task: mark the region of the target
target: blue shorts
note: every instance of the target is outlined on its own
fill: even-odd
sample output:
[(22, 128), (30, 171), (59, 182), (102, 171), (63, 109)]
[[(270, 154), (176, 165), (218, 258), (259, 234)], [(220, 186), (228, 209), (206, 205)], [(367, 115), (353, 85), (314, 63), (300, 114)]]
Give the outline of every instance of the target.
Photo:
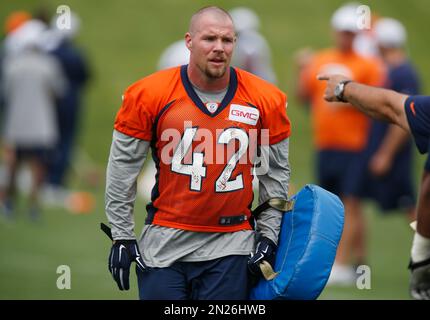
[(419, 152), (423, 154), (428, 152), (429, 148), (430, 134), (430, 96), (411, 96), (406, 99), (404, 107), (411, 132), (415, 140)]
[(194, 262), (176, 262), (169, 267), (163, 268), (154, 268), (149, 271), (144, 273), (136, 269), (138, 281), (139, 293), (140, 300), (244, 300), (248, 299), (250, 288), (250, 284), (248, 272), (247, 263), (249, 256), (237, 255), (232, 255), (208, 261)]
[(360, 186), (355, 183), (359, 180), (361, 172), (359, 171), (361, 158), (360, 157), (360, 152), (355, 152), (332, 150), (322, 150), (317, 153), (317, 173), (319, 184), (321, 187), (341, 197), (343, 196), (354, 195), (358, 193), (357, 188)]
[(361, 185), (354, 190), (358, 190), (357, 197), (362, 198), (367, 198), (376, 201), (380, 208), (384, 213), (392, 210), (401, 209), (410, 209), (415, 206), (416, 198), (415, 191), (410, 173), (411, 167), (402, 162), (403, 161), (394, 162), (392, 170), (387, 174), (381, 177), (376, 177), (372, 175), (366, 167), (362, 177), (358, 183)]

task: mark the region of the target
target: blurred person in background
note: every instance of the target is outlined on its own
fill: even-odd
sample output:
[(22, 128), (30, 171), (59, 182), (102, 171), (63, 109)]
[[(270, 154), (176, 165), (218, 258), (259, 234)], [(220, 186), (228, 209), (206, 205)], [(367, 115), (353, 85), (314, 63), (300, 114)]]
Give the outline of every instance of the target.
[(5, 20), (4, 29), (5, 34), (7, 35), (11, 33), (17, 29), (25, 23), (31, 19), (31, 15), (29, 12), (25, 11), (14, 11), (7, 16)]
[(172, 44), (167, 47), (163, 52), (158, 62), (157, 67), (158, 70), (161, 70), (181, 65), (188, 64), (189, 62), (190, 53), (183, 40), (178, 40)]
[(356, 169), (360, 164), (358, 160), (360, 154), (366, 146), (369, 127), (369, 119), (350, 105), (327, 103), (323, 98), (324, 84), (316, 79), (317, 74), (324, 72), (330, 74), (343, 74), (349, 77), (370, 85), (380, 85), (383, 81), (383, 67), (373, 59), (369, 59), (354, 52), (353, 43), (358, 30), (357, 23), (358, 17), (356, 4), (347, 4), (336, 10), (331, 19), (331, 25), (334, 31), (335, 47), (311, 54), (308, 50), (304, 50), (305, 58), (299, 60), (300, 65), (299, 82), (297, 89), (297, 95), (302, 102), (310, 104), (314, 139), (317, 153), (316, 168), (319, 185), (324, 188), (340, 196), (345, 206), (345, 223), (342, 238), (337, 253), (336, 260), (331, 273), (328, 284), (351, 285), (355, 284), (356, 275), (353, 265), (365, 259), (365, 223), (361, 205), (361, 199), (355, 196), (356, 191), (354, 183), (359, 177)]
[(235, 25), (237, 37), (237, 41), (234, 56), (233, 54), (232, 65), (252, 73), (265, 80), (275, 84), (277, 80), (275, 73), (272, 67), (271, 56), (271, 50), (265, 38), (259, 33), (260, 24), (260, 20), (257, 14), (252, 9), (245, 7), (238, 7), (230, 10), (229, 11)]
[[(399, 209), (404, 210), (411, 221), (415, 219), (415, 191), (413, 186), (412, 171), (413, 160), (412, 147), (412, 142), (407, 132), (395, 125), (372, 119), (367, 145), (363, 153), (363, 173), (357, 183), (362, 185), (357, 195), (369, 197), (377, 201), (380, 207), (384, 212)], [(373, 34), (379, 49), (380, 55), (387, 67), (387, 78), (384, 87), (408, 95), (418, 95), (420, 90), (420, 82), (416, 70), (409, 61), (405, 51), (406, 39), (406, 30), (400, 22), (391, 18), (380, 18), (374, 25)]]
[(66, 80), (56, 59), (44, 52), (41, 48), (41, 43), (46, 27), (41, 21), (31, 20), (21, 26), (11, 34), (7, 40), (14, 44), (10, 53), (6, 53), (3, 63), (3, 68), (2, 84), (5, 102), (5, 111), (2, 128), (3, 152), (7, 175), (6, 179), (7, 185), (0, 193), (3, 213), (11, 218), (14, 207), (15, 187), (15, 177), (19, 164), (23, 161), (28, 161), (32, 172), (32, 185), (29, 197), (29, 213), (32, 219), (38, 219), (40, 210), (38, 200), (39, 191), (45, 179), (46, 168), (50, 158), (50, 153), (57, 142), (59, 137), (57, 120), (55, 112), (56, 100), (63, 95), (66, 87)]
[(0, 58), (3, 58), (6, 53), (8, 47), (10, 42), (10, 37), (7, 37), (10, 35), (15, 32), (18, 28), (31, 19), (31, 15), (29, 12), (23, 11), (15, 11), (11, 13), (5, 18), (4, 27), (4, 36), (5, 34), (4, 40), (1, 45), (0, 52)]
[(88, 64), (82, 52), (73, 42), (80, 29), (80, 20), (76, 13), (71, 12), (70, 17), (70, 28), (66, 29), (60, 29), (57, 25), (57, 20), (58, 16), (54, 16), (51, 20), (50, 29), (46, 33), (44, 43), (44, 49), (58, 60), (67, 79), (68, 84), (64, 93), (58, 101), (56, 111), (59, 130), (59, 139), (52, 153), (52, 158), (47, 171), (47, 186), (44, 193), (47, 201), (50, 202), (61, 199), (65, 193), (66, 180), (66, 176), (70, 167), (71, 159), (76, 141), (76, 137), (79, 125), (81, 110), (81, 100), (84, 87), (89, 78)]
[[(376, 22), (381, 18), (373, 9), (370, 13), (370, 18), (369, 25), (360, 30), (359, 31), (356, 36), (353, 43), (353, 48), (358, 54), (370, 57), (379, 57), (380, 53), (378, 47), (378, 45), (374, 29)], [(359, 11), (362, 13), (364, 11)]]
[[(5, 100), (3, 82), (3, 64), (5, 58), (7, 54), (14, 54), (18, 49), (16, 38), (18, 38), (11, 35), (21, 26), (30, 20), (32, 17), (30, 13), (26, 11), (13, 11), (5, 18), (4, 27), (4, 38), (1, 43), (0, 52), (0, 125), (0, 129), (1, 131), (4, 125), (5, 109)], [(0, 163), (0, 190), (6, 188), (7, 182), (7, 175), (5, 166), (2, 160)]]
[(14, 33), (24, 24), (29, 21), (32, 17), (30, 13), (25, 11), (14, 11), (6, 17), (4, 25), (4, 31), (5, 37), (1, 49), (2, 56), (4, 56), (8, 53), (13, 54), (19, 45), (16, 39), (18, 38), (10, 36)]
[[(31, 13), (24, 11), (14, 11), (6, 17), (4, 25), (4, 29), (5, 39), (17, 29), (21, 26), (26, 22), (31, 19)], [(7, 48), (7, 42), (6, 40), (1, 43), (0, 50), (0, 84), (2, 81), (1, 77), (2, 73), (2, 67), (3, 63), (2, 62), (6, 54)], [(0, 120), (3, 115), (4, 107), (4, 99), (2, 89), (0, 85)]]

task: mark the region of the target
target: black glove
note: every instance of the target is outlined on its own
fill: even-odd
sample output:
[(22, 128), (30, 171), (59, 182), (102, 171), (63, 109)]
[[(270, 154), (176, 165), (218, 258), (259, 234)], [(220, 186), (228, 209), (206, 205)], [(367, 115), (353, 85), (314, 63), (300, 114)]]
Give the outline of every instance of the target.
[(129, 280), (130, 266), (133, 261), (135, 261), (137, 267), (143, 272), (150, 270), (145, 264), (140, 254), (136, 240), (116, 240), (112, 246), (110, 254), (108, 263), (110, 271), (120, 290), (129, 290)]
[[(140, 253), (136, 240), (113, 240), (113, 245), (112, 245), (109, 257), (108, 266), (109, 270), (117, 284), (120, 290), (129, 290), (129, 280), (130, 266), (133, 261), (136, 262), (136, 266), (143, 272), (149, 271), (150, 269), (144, 262)], [(112, 236), (110, 228), (102, 223), (101, 228), (108, 236), (112, 241)]]
[(265, 237), (261, 237), (256, 246), (255, 253), (253, 253), (248, 261), (248, 268), (251, 274), (258, 277), (263, 276), (262, 272), (260, 268), (260, 264), (263, 260), (266, 261), (273, 267), (275, 260), (275, 255), (277, 247), (274, 242), (269, 239)]

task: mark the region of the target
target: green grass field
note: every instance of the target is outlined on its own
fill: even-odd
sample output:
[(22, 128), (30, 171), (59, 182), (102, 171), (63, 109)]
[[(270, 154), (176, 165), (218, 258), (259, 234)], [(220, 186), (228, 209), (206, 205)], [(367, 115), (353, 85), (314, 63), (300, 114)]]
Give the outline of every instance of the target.
[[(91, 63), (93, 77), (87, 91), (79, 140), (79, 146), (103, 172), (108, 154), (111, 138), (114, 116), (120, 104), (122, 91), (134, 81), (154, 71), (160, 52), (171, 43), (183, 36), (192, 12), (205, 5), (216, 4), (228, 9), (244, 3), (240, 1), (125, 1), (30, 1), (19, 0), (0, 3), (0, 22), (14, 9), (24, 9), (33, 10), (43, 3), (54, 13), (58, 5), (67, 4), (82, 17), (82, 30), (77, 40), (78, 44), (84, 49)], [(46, 210), (42, 221), (38, 224), (31, 223), (23, 212), (19, 212), (15, 222), (9, 223), (0, 220), (0, 299), (135, 299), (137, 295), (135, 276), (131, 279), (132, 289), (128, 292), (119, 292), (107, 269), (107, 259), (110, 247), (109, 241), (99, 229), (99, 223), (106, 220), (104, 213), (104, 182), (97, 187), (88, 186), (80, 175), (72, 174), (70, 178), (73, 187), (93, 192), (96, 197), (96, 206), (93, 212), (87, 215), (72, 215), (63, 210)], [(309, 0), (293, 1), (257, 0), (245, 2), (259, 13), (262, 23), (262, 32), (267, 38), (273, 50), (273, 60), (280, 86), (289, 96), (289, 116), (293, 125), (290, 150), (293, 182), (297, 189), (307, 183), (315, 183), (313, 172), (313, 150), (310, 133), (309, 115), (301, 109), (294, 97), (295, 71), (292, 61), (293, 53), (301, 47), (323, 48), (331, 44), (329, 21), (332, 12), (343, 2), (335, 0), (318, 2)], [(376, 207), (370, 203), (365, 206), (368, 220), (369, 265), (372, 272), (371, 290), (359, 290), (355, 288), (325, 288), (321, 299), (408, 299), (408, 261), (412, 234), (405, 217), (400, 214), (388, 216), (378, 214)], [(393, 16), (403, 21), (409, 32), (409, 43), (408, 50), (424, 81), (424, 92), (430, 93), (430, 61), (428, 57), (430, 46), (426, 33), (430, 8), (427, 0), (401, 1), (363, 1), (381, 16)], [(58, 275), (56, 271), (59, 265), (68, 265), (71, 269), (71, 290), (58, 290), (56, 284)], [(137, 234), (143, 226), (145, 202), (140, 199), (136, 205)], [(417, 156), (415, 169), (417, 186), (423, 158)]]

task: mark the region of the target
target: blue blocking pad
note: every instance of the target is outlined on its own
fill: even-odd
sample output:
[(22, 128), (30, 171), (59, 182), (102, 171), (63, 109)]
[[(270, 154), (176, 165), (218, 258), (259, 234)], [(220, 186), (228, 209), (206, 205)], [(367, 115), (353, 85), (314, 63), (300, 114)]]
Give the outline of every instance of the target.
[(254, 300), (272, 300), (277, 299), (300, 300), (309, 300), (318, 298), (326, 284), (332, 268), (343, 229), (344, 219), (344, 207), (339, 197), (316, 185), (307, 185), (291, 198), (294, 203), (292, 210), (285, 212), (283, 216), (274, 270), (278, 275), (270, 281), (263, 279), (252, 289), (250, 298)]

